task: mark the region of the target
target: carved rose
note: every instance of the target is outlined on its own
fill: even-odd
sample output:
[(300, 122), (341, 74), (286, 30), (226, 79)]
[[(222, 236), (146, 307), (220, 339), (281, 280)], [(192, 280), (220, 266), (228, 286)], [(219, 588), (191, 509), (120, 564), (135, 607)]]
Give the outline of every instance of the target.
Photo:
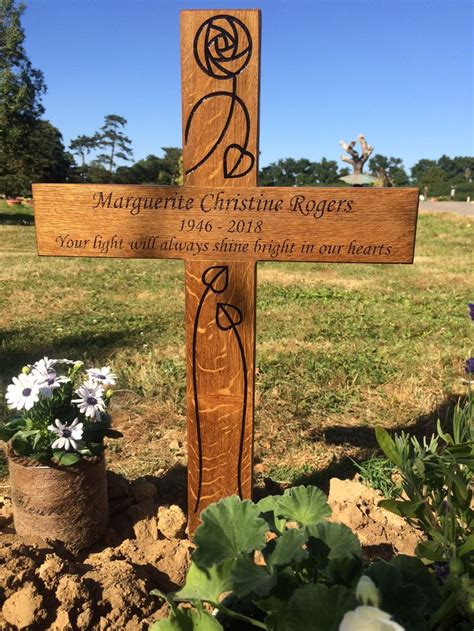
[(251, 55), (252, 47), (250, 34), (244, 23), (233, 16), (225, 15), (218, 15), (207, 20), (201, 25), (196, 34), (194, 42), (194, 54), (199, 65), (204, 72), (215, 79), (226, 80), (239, 74), (247, 65)]

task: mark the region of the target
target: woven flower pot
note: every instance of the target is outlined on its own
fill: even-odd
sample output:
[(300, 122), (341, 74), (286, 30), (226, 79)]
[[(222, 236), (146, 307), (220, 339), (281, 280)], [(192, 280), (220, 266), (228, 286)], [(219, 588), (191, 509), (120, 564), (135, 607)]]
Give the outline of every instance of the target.
[(56, 540), (61, 542), (72, 551), (79, 551), (92, 545), (104, 534), (108, 521), (107, 483), (104, 457), (81, 461), (76, 465), (65, 467), (39, 465), (30, 459), (17, 456), (11, 448), (7, 450), (15, 529), (18, 535), (39, 537), (44, 540)]

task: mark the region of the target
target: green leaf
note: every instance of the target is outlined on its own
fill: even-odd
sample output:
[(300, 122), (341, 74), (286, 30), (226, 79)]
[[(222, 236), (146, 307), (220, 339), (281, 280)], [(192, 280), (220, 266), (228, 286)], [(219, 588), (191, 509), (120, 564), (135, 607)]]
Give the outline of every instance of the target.
[(236, 558), (242, 554), (262, 549), (266, 542), (267, 523), (259, 516), (259, 509), (249, 500), (241, 500), (236, 496), (231, 496), (211, 505), (203, 511), (201, 515), (202, 523), (197, 529), (194, 536), (194, 541), (197, 547), (192, 557), (200, 567), (209, 567), (215, 564), (219, 564), (229, 558)]
[(424, 542), (418, 543), (415, 549), (415, 552), (418, 557), (426, 559), (432, 561), (441, 561), (445, 560), (444, 555), (444, 547), (440, 544), (434, 541), (426, 541)]
[(332, 558), (326, 568), (325, 573), (332, 582), (334, 584), (341, 584), (347, 587), (352, 587), (358, 579), (363, 565), (361, 557), (351, 556)]
[(379, 445), (382, 450), (388, 459), (401, 469), (402, 467), (402, 461), (400, 455), (398, 451), (395, 443), (386, 430), (379, 426), (375, 428), (376, 439)]
[(167, 619), (156, 622), (150, 627), (149, 631), (223, 631), (222, 625), (206, 611), (202, 610), (187, 609), (176, 609)]
[(415, 585), (422, 590), (426, 600), (426, 605), (425, 612), (427, 615), (438, 608), (441, 603), (441, 594), (440, 589), (433, 575), (425, 564), (419, 558), (400, 554), (391, 559), (389, 565), (396, 568), (400, 573), (402, 578), (403, 584), (411, 584)]
[(389, 499), (385, 500), (380, 500), (377, 505), (393, 513), (402, 517), (417, 518), (418, 516), (417, 511), (424, 505), (424, 501), (410, 500), (399, 500)]
[(400, 569), (384, 561), (376, 561), (370, 565), (365, 574), (371, 578), (380, 591), (382, 596), (381, 608), (389, 613), (401, 622), (406, 631), (420, 631), (426, 629), (426, 625), (424, 613), (427, 605), (427, 599), (421, 588), (413, 583), (407, 582)]
[(301, 587), (300, 579), (287, 569), (282, 571), (277, 574), (277, 583), (268, 597), (259, 599), (254, 597), (252, 600), (260, 609), (270, 615), (278, 616), (280, 612), (284, 612), (287, 607), (289, 599), (296, 589)]
[(474, 552), (474, 534), (470, 534), (464, 542), (460, 547), (458, 551), (460, 557), (464, 556), (472, 552)]
[(0, 426), (0, 439), (4, 442), (8, 442), (12, 437), (16, 433), (17, 429), (12, 427), (8, 427), (7, 425), (2, 425), (4, 426)]
[(293, 562), (298, 563), (307, 558), (308, 552), (302, 546), (308, 541), (308, 533), (303, 529), (294, 528), (287, 531), (275, 540), (269, 542), (270, 547), (273, 548), (271, 552), (266, 558), (267, 564), (271, 566), (281, 566), (288, 565)]
[(71, 453), (59, 451), (53, 451), (53, 457), (56, 462), (60, 465), (65, 466), (70, 466), (79, 462), (81, 458), (80, 454), (71, 452)]
[(268, 628), (274, 631), (307, 631), (337, 631), (343, 617), (346, 612), (356, 608), (358, 603), (353, 593), (343, 586), (335, 586), (330, 588), (321, 584), (308, 584), (296, 590), (291, 597), (285, 610), (277, 615), (270, 615), (266, 621)]
[(328, 560), (353, 555), (359, 558), (362, 554), (361, 546), (357, 536), (346, 525), (339, 523), (327, 522), (323, 522), (306, 528), (311, 536), (321, 540), (329, 549)]
[(287, 489), (284, 494), (278, 497), (277, 502), (276, 514), (281, 517), (282, 516), (289, 520), (294, 521), (307, 526), (315, 524), (322, 521), (331, 515), (332, 511), (327, 502), (327, 498), (321, 490), (313, 486), (301, 486)]
[(269, 571), (267, 567), (255, 564), (249, 557), (241, 557), (236, 560), (231, 573), (233, 588), (236, 594), (240, 597), (253, 593), (259, 597), (266, 597), (276, 584), (278, 575)]
[(456, 496), (457, 500), (461, 503), (467, 499), (468, 495), (468, 489), (461, 476), (451, 469), (444, 465), (444, 463), (439, 459), (438, 464), (439, 468), (443, 471), (444, 475), (452, 481), (455, 487)]
[(261, 499), (257, 504), (257, 506), (263, 519), (267, 522), (269, 529), (274, 532), (281, 533), (284, 531), (286, 524), (286, 520), (283, 518), (279, 518), (275, 513), (278, 505), (277, 502), (279, 496), (268, 496)]
[(224, 593), (232, 590), (232, 584), (230, 580), (230, 571), (236, 561), (229, 559), (222, 563), (208, 568), (201, 568), (192, 562), (188, 572), (184, 586), (176, 595), (176, 598), (190, 600), (199, 600), (215, 602), (219, 601), (219, 597)]
[(31, 453), (31, 446), (28, 441), (20, 437), (16, 434), (11, 440), (11, 445), (14, 451), (20, 455), (25, 456), (29, 456)]

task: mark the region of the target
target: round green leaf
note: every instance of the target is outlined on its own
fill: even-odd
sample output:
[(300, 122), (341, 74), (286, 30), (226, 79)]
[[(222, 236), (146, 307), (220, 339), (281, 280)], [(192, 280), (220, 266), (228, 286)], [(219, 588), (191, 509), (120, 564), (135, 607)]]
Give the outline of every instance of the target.
[(332, 511), (327, 502), (327, 498), (321, 490), (313, 486), (301, 486), (288, 489), (282, 496), (277, 499), (277, 508), (275, 512), (278, 515), (307, 526), (320, 522), (330, 516)]
[(194, 541), (197, 547), (193, 555), (194, 561), (201, 567), (210, 567), (231, 558), (238, 558), (241, 554), (263, 549), (265, 545), (265, 535), (268, 529), (266, 522), (259, 516), (260, 510), (249, 500), (241, 500), (236, 496), (231, 496), (209, 506), (201, 515), (202, 523), (195, 532)]
[(321, 584), (308, 584), (293, 593), (284, 612), (279, 612), (278, 616), (269, 616), (266, 621), (268, 628), (274, 631), (309, 631), (337, 631), (344, 614), (358, 605), (354, 593), (342, 586), (335, 586), (330, 588)]
[(167, 619), (156, 622), (151, 626), (149, 631), (224, 631), (220, 623), (207, 612), (203, 610), (183, 609), (178, 609), (171, 613)]
[(241, 597), (245, 596), (252, 593), (260, 597), (264, 597), (268, 595), (277, 582), (277, 573), (270, 573), (266, 566), (257, 565), (248, 557), (242, 557), (237, 559), (231, 573), (233, 588), (236, 594)]
[(178, 599), (211, 601), (215, 603), (219, 601), (220, 596), (224, 593), (232, 590), (232, 585), (230, 579), (230, 571), (235, 562), (233, 559), (229, 559), (220, 564), (205, 569), (197, 566), (196, 563), (192, 562), (188, 572), (184, 586), (176, 595)]
[(307, 528), (310, 535), (318, 539), (322, 540), (329, 549), (328, 559), (333, 559), (352, 555), (360, 557), (362, 554), (361, 546), (358, 537), (344, 524), (329, 522), (323, 522)]
[(288, 565), (293, 562), (298, 563), (305, 559), (308, 555), (307, 551), (302, 547), (307, 541), (308, 535), (305, 529), (294, 528), (287, 531), (275, 540), (269, 543), (274, 544), (272, 552), (268, 556), (266, 560), (267, 564), (271, 566), (281, 566)]

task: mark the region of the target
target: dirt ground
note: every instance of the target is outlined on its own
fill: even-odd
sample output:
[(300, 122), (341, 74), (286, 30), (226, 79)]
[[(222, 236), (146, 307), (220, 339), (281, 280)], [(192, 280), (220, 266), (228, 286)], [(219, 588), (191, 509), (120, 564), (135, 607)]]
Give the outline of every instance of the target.
[[(186, 532), (186, 517), (181, 506), (169, 504), (170, 480), (140, 478), (132, 482), (115, 473), (108, 472), (110, 523), (104, 539), (92, 549), (74, 557), (58, 544), (31, 540), (22, 540), (14, 534), (11, 502), (7, 491), (0, 499), (0, 628), (4, 631), (15, 631), (19, 629), (60, 631), (95, 630), (139, 631), (147, 629), (150, 623), (166, 615), (166, 609), (157, 597), (150, 595), (151, 590), (157, 588), (166, 592), (176, 590), (184, 581), (192, 547)], [(376, 506), (382, 495), (357, 481), (333, 478), (330, 482), (329, 501), (333, 510), (332, 520), (347, 524), (358, 534), (368, 558), (378, 557), (389, 558), (395, 553), (413, 554), (420, 535), (399, 518)], [(173, 497), (184, 497), (181, 487), (174, 487)]]

